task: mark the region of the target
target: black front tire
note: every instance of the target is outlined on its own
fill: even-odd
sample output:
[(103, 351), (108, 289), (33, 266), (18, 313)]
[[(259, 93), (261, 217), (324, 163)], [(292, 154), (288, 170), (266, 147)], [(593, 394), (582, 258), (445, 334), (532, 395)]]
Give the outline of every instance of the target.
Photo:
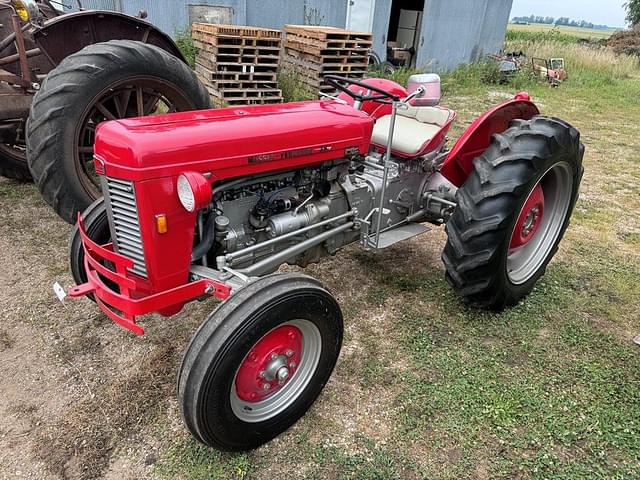
[[(207, 445), (221, 450), (238, 451), (256, 448), (288, 429), (311, 407), (331, 375), (340, 351), (343, 329), (343, 320), (339, 306), (332, 295), (316, 280), (300, 274), (276, 274), (258, 279), (240, 290), (218, 307), (202, 324), (192, 339), (183, 358), (178, 377), (178, 399), (185, 424), (195, 438)], [(296, 390), (284, 409), (275, 411), (270, 417), (262, 419), (241, 417), (232, 404), (236, 387), (236, 376), (248, 355), (265, 336), (279, 327), (300, 320), (311, 323), (318, 332), (321, 346), (314, 368), (308, 371), (308, 381)], [(301, 360), (299, 369), (289, 380), (294, 383), (297, 374), (303, 371)]]
[[(498, 310), (514, 305), (531, 292), (536, 282), (544, 273), (547, 265), (554, 255), (568, 225), (578, 194), (583, 171), (582, 162), (584, 151), (579, 132), (569, 124), (556, 118), (536, 117), (528, 121), (516, 120), (504, 133), (494, 135), (490, 146), (482, 155), (474, 160), (472, 173), (456, 194), (457, 208), (445, 226), (448, 238), (442, 257), (446, 271), (446, 279), (468, 304), (476, 307)], [(523, 207), (536, 187), (544, 182), (548, 174), (561, 166), (566, 172), (566, 184), (553, 187), (566, 192), (566, 207), (561, 220), (556, 222), (557, 227), (546, 232), (549, 239), (542, 243), (537, 257), (530, 261), (527, 274), (515, 282), (509, 262), (513, 235)], [(537, 235), (545, 235), (542, 229)]]
[[(105, 43), (93, 44), (66, 58), (48, 75), (34, 98), (27, 124), (27, 158), (30, 171), (43, 197), (65, 221), (74, 223), (78, 212), (88, 207), (101, 193), (92, 168), (92, 149), (96, 125), (106, 119), (111, 119), (147, 115), (155, 111), (154, 95), (162, 95), (176, 112), (211, 108), (209, 95), (190, 68), (180, 60), (156, 46), (129, 40), (113, 40)], [(138, 87), (142, 93), (138, 100)]]
[[(98, 244), (103, 245), (111, 242), (111, 235), (105, 203), (103, 197), (92, 203), (82, 214), (82, 216), (86, 231), (89, 238)], [(76, 224), (73, 230), (69, 246), (69, 254), (70, 270), (74, 281), (77, 286), (87, 282), (87, 277), (84, 264), (85, 254), (82, 241), (79, 230), (79, 226)], [(108, 279), (102, 278), (103, 281), (117, 292), (117, 285)], [(93, 294), (87, 296), (92, 300), (94, 300)]]

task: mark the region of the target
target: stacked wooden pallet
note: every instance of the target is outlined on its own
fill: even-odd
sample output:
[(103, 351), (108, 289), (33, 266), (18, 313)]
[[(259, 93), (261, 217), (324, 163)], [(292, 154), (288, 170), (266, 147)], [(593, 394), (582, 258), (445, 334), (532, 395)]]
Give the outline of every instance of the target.
[(232, 105), (282, 103), (282, 92), (277, 87), (277, 73), (281, 43), (281, 32), (277, 30), (244, 26), (214, 24), (194, 23), (192, 27), (193, 42), (197, 50), (196, 59), (196, 73), (218, 106)]
[(317, 92), (334, 93), (334, 89), (330, 86), (324, 84), (322, 80), (325, 75), (331, 74), (353, 78), (363, 78), (367, 72), (368, 62), (368, 52), (372, 45), (372, 35), (368, 33), (360, 33), (332, 27), (328, 27), (293, 25), (285, 25), (285, 34), (284, 47), (281, 62), (281, 69), (292, 72), (311, 90)]

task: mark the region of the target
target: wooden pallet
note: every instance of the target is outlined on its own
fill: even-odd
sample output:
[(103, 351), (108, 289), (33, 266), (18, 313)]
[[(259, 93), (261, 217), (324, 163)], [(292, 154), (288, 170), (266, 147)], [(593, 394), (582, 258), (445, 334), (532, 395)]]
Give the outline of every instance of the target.
[(264, 69), (261, 67), (252, 65), (226, 64), (216, 64), (214, 69), (202, 64), (200, 59), (197, 59), (195, 67), (195, 72), (206, 78), (212, 80), (241, 81), (258, 81), (269, 82), (277, 80), (277, 72), (275, 68)]
[(277, 82), (277, 72), (247, 72), (243, 73), (224, 71), (216, 71), (209, 68), (205, 65), (200, 64), (197, 60), (196, 67), (196, 71), (200, 71), (202, 75), (211, 80), (220, 81), (233, 81), (238, 82), (243, 81), (266, 82)]
[(279, 55), (256, 55), (244, 54), (240, 55), (228, 54), (215, 54), (202, 51), (198, 53), (198, 57), (200, 60), (208, 62), (212, 64), (225, 64), (232, 63), (248, 65), (259, 65), (266, 66), (271, 65), (276, 70), (279, 60)]
[(278, 56), (280, 51), (280, 46), (267, 46), (245, 45), (212, 45), (207, 43), (196, 41), (194, 39), (194, 45), (198, 50), (217, 55), (220, 54), (247, 55), (253, 55), (258, 56), (262, 55), (269, 56)]
[(281, 90), (277, 89), (271, 89), (267, 90), (259, 89), (234, 89), (234, 91), (220, 90), (205, 84), (205, 87), (209, 94), (213, 102), (217, 104), (238, 102), (245, 103), (281, 103), (283, 99)]
[(240, 99), (242, 100), (228, 100), (226, 101), (221, 99), (213, 98), (212, 97), (212, 101), (215, 107), (222, 108), (226, 107), (243, 106), (254, 105), (275, 104), (282, 103), (284, 99), (272, 98), (266, 98), (254, 100)]
[(278, 89), (245, 89), (239, 88), (218, 90), (210, 86), (208, 89), (211, 95), (224, 100), (253, 99), (253, 100), (265, 98), (282, 98), (282, 91)]
[(273, 29), (251, 26), (234, 25), (224, 24), (219, 24), (199, 23), (197, 22), (192, 24), (192, 32), (197, 32), (210, 35), (217, 37), (249, 37), (254, 38), (277, 39), (279, 40), (281, 36), (281, 31)]
[(285, 56), (289, 56), (304, 61), (319, 64), (319, 65), (326, 64), (358, 64), (366, 66), (368, 65), (368, 55), (355, 55), (351, 54), (343, 55), (322, 55), (320, 56), (298, 51), (292, 48), (285, 48), (284, 51)]
[(361, 41), (372, 42), (372, 34), (363, 32), (355, 32), (335, 27), (319, 26), (293, 25), (288, 24), (283, 28), (286, 34), (293, 34), (302, 37), (323, 41), (331, 41), (335, 40), (340, 41)]
[(276, 79), (264, 81), (265, 80), (221, 80), (210, 78), (212, 77), (206, 78), (201, 76), (206, 82), (210, 86), (217, 89), (244, 88), (272, 89), (277, 87), (278, 84)]
[(273, 38), (249, 37), (223, 36), (216, 37), (202, 32), (192, 31), (192, 36), (194, 44), (197, 42), (211, 46), (238, 46), (242, 47), (246, 46), (261, 47), (271, 47), (278, 48), (282, 40)]
[(306, 38), (288, 34), (285, 38), (284, 43), (288, 45), (301, 50), (306, 49), (311, 49), (310, 53), (314, 53), (318, 50), (338, 50), (343, 49), (366, 50), (370, 49), (372, 45), (371, 41), (348, 40), (324, 41)]
[(315, 72), (318, 77), (330, 74), (335, 74), (340, 75), (350, 73), (354, 76), (358, 74), (364, 75), (367, 71), (368, 65), (364, 63), (354, 64), (342, 64), (336, 63), (318, 64), (306, 61), (290, 56), (284, 56), (281, 60), (281, 66), (285, 66), (292, 67), (296, 70), (306, 70)]
[(370, 49), (370, 46), (362, 46), (338, 47), (334, 46), (328, 47), (324, 45), (310, 45), (306, 43), (298, 41), (297, 37), (291, 38), (288, 35), (283, 42), (283, 47), (292, 49), (309, 54), (318, 56), (329, 55), (367, 55)]
[[(295, 75), (297, 80), (317, 90), (323, 87), (335, 88), (324, 82), (323, 77), (315, 75), (313, 72), (305, 72), (298, 69), (285, 64), (281, 67), (283, 72), (291, 71)], [(361, 79), (364, 78), (363, 75), (359, 74), (344, 73), (340, 75), (347, 78)]]

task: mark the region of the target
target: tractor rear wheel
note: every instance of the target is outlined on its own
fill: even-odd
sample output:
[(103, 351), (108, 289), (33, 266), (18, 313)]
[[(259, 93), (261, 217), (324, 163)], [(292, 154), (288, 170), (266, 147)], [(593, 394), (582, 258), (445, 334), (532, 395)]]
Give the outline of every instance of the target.
[(24, 146), (0, 143), (0, 175), (9, 178), (23, 182), (28, 182), (32, 180), (31, 174), (29, 170)]
[(66, 58), (49, 74), (34, 98), (27, 124), (27, 152), (29, 168), (44, 198), (64, 220), (74, 224), (77, 212), (86, 209), (101, 194), (99, 179), (94, 170), (93, 147), (97, 125), (106, 120), (209, 108), (211, 107), (209, 95), (190, 68), (177, 58), (155, 46), (131, 40), (114, 40), (104, 43), (93, 44)]
[(466, 302), (474, 306), (498, 310), (514, 305), (531, 292), (536, 282), (544, 273), (547, 265), (555, 253), (567, 227), (577, 198), (583, 171), (582, 162), (584, 147), (580, 142), (579, 132), (564, 121), (555, 118), (535, 117), (529, 121), (517, 120), (504, 133), (495, 135), (489, 148), (473, 162), (474, 170), (457, 193), (457, 208), (446, 225), (448, 240), (442, 256), (448, 281)]
[(256, 448), (288, 429), (310, 408), (328, 380), (337, 360), (342, 342), (343, 322), (341, 311), (335, 299), (318, 281), (300, 274), (275, 274), (258, 279), (240, 290), (218, 307), (198, 329), (186, 351), (178, 376), (178, 398), (185, 424), (195, 438), (207, 445), (223, 450), (236, 451)]

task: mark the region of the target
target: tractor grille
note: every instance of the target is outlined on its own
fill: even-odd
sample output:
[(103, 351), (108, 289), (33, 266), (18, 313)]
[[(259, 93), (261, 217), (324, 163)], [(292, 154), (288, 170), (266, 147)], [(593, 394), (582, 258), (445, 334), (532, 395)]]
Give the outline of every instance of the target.
[(112, 231), (115, 235), (115, 246), (119, 253), (133, 260), (135, 266), (129, 270), (139, 276), (147, 277), (147, 272), (140, 230), (137, 208), (133, 183), (129, 181), (110, 178), (106, 177), (106, 191), (112, 215)]

